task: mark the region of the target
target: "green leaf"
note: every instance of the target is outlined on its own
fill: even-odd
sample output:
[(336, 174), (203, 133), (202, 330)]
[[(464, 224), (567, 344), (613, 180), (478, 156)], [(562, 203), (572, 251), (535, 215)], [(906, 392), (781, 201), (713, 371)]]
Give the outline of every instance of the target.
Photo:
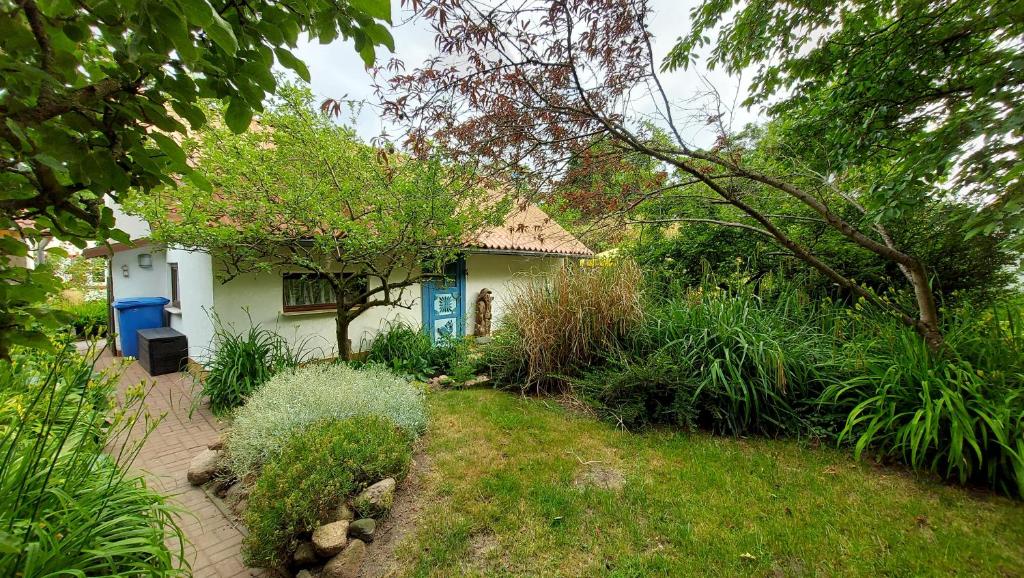
[(211, 193), (215, 190), (212, 184), (201, 172), (193, 170), (188, 172), (185, 176), (186, 180), (188, 181), (199, 189), (205, 192)]
[(282, 47), (277, 47), (274, 51), (279, 62), (284, 66), (296, 72), (300, 78), (307, 82), (310, 82), (310, 73), (307, 67), (303, 61), (295, 56), (288, 50)]
[(214, 20), (214, 11), (211, 5), (205, 0), (176, 0), (181, 7), (188, 21), (200, 27), (208, 27)]
[(373, 23), (366, 27), (365, 31), (367, 35), (375, 44), (385, 46), (392, 52), (396, 51), (393, 37), (387, 27), (377, 23)]
[(250, 106), (242, 98), (231, 97), (224, 115), (224, 120), (231, 131), (237, 134), (244, 132), (248, 129), (253, 116), (253, 112)]
[(390, 23), (391, 19), (391, 6), (389, 0), (350, 0), (349, 4), (352, 9), (356, 10), (376, 19), (384, 20)]
[(185, 168), (187, 165), (186, 155), (179, 145), (174, 140), (163, 134), (158, 132), (152, 132), (149, 135), (156, 143), (160, 150), (169, 157), (172, 162), (180, 168)]
[(374, 65), (375, 59), (375, 53), (374, 44), (367, 42), (359, 49), (359, 53), (363, 60), (366, 68), (370, 68)]
[(213, 12), (213, 19), (212, 23), (204, 28), (205, 31), (212, 41), (230, 55), (234, 56), (238, 49), (238, 42), (231, 25), (217, 14)]

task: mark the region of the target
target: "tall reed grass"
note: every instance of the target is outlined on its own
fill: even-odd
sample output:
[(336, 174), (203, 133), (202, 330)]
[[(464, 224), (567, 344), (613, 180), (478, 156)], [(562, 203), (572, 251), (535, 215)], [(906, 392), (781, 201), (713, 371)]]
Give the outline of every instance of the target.
[(640, 290), (641, 271), (633, 262), (619, 261), (606, 266), (594, 267), (565, 266), (549, 276), (525, 279), (509, 295), (506, 311), (485, 358), (493, 378), (500, 383), (517, 384), (525, 391), (540, 392), (563, 391), (567, 379), (579, 370), (600, 362), (608, 351), (618, 347), (640, 326), (643, 315)]
[[(30, 578), (48, 576), (184, 576), (189, 571), (181, 549), (186, 540), (174, 520), (175, 510), (162, 496), (149, 488), (142, 477), (128, 470), (155, 424), (144, 412), (142, 386), (127, 391), (120, 405), (114, 403), (117, 373), (101, 373), (68, 347), (56, 355), (18, 350), (10, 362), (0, 362), (0, 570), (0, 575)], [(130, 442), (128, 433), (134, 428), (143, 434)], [(180, 547), (170, 550), (166, 541), (175, 540)]]

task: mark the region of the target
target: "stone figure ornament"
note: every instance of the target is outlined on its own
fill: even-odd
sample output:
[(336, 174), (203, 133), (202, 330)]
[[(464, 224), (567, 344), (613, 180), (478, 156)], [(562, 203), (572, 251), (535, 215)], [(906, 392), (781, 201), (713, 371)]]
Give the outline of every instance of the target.
[(491, 330), (492, 308), (492, 290), (485, 288), (480, 291), (476, 300), (475, 309), (475, 320), (474, 335), (478, 337), (484, 337), (490, 335)]

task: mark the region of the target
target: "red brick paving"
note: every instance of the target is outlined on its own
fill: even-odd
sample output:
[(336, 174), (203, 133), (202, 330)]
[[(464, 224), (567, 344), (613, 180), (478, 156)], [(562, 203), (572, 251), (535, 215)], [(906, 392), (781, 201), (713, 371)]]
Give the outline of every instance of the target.
[[(198, 578), (222, 578), (268, 576), (264, 571), (246, 568), (241, 561), (240, 549), (243, 534), (210, 500), (202, 490), (191, 486), (186, 478), (188, 464), (192, 457), (218, 438), (224, 424), (205, 407), (192, 407), (193, 383), (190, 375), (179, 373), (150, 377), (137, 362), (131, 362), (125, 369), (120, 381), (121, 389), (144, 382), (149, 390), (145, 405), (153, 416), (164, 416), (145, 444), (134, 464), (134, 468), (143, 471), (153, 487), (168, 496), (178, 505), (188, 511), (179, 516), (179, 522), (190, 544), (186, 548), (186, 558), (191, 564), (193, 575)], [(98, 368), (106, 368), (118, 361), (105, 351), (98, 362)]]

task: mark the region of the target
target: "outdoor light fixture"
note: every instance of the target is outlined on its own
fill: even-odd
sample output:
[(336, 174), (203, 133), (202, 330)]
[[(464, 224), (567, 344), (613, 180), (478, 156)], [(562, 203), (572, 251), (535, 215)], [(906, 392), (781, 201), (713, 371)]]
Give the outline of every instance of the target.
[(129, 265), (125, 264), (121, 266), (122, 274), (125, 278), (129, 277)]
[(152, 268), (152, 255), (148, 253), (143, 253), (138, 255), (138, 263), (141, 268), (147, 269)]

